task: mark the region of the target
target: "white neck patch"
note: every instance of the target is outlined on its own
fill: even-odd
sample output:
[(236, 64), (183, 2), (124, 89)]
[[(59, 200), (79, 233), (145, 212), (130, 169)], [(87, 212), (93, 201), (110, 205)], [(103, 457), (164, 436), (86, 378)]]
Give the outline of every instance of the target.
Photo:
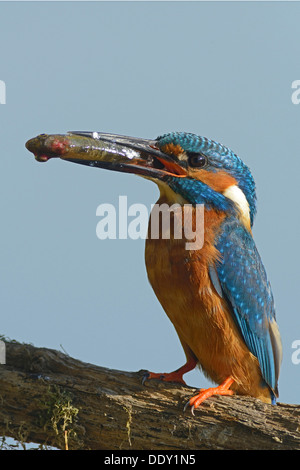
[(247, 227), (250, 227), (250, 210), (249, 205), (244, 193), (243, 192), (237, 185), (230, 185), (223, 193), (223, 195), (228, 198), (232, 200), (238, 207), (241, 213), (241, 217), (244, 223)]

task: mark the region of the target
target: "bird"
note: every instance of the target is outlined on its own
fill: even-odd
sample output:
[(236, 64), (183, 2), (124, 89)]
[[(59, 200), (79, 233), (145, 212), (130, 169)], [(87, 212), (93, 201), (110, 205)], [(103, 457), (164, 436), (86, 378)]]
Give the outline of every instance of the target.
[(147, 372), (143, 381), (154, 379), (185, 384), (183, 375), (197, 367), (217, 386), (202, 389), (187, 402), (193, 413), (200, 404), (214, 395), (238, 395), (251, 396), (269, 404), (276, 404), (280, 368), (282, 360), (282, 344), (276, 317), (274, 298), (268, 277), (254, 240), (252, 231), (257, 209), (256, 185), (251, 171), (241, 158), (228, 147), (206, 137), (186, 132), (171, 132), (163, 134), (155, 139), (143, 139), (99, 132), (75, 131), (65, 134), (53, 135), (43, 134), (26, 142), (26, 147), (35, 154), (36, 159), (43, 162), (55, 157), (75, 163), (138, 175), (157, 184), (159, 192), (158, 206), (189, 208), (191, 223), (195, 228), (197, 208), (203, 207), (203, 241), (201, 247), (187, 250), (187, 238), (183, 229), (182, 210), (170, 211), (170, 220), (182, 227), (182, 236), (177, 238), (172, 230), (167, 238), (163, 236), (151, 237), (150, 230), (155, 212), (151, 212), (145, 250), (145, 260), (148, 279), (162, 307), (175, 328), (186, 357), (185, 364), (172, 372), (166, 373)]

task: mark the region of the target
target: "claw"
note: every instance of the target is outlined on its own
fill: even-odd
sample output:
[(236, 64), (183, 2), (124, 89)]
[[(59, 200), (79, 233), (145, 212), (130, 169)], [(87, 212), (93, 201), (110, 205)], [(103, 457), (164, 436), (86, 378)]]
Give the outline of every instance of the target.
[(188, 406), (190, 406), (192, 415), (194, 415), (194, 410), (202, 403), (208, 398), (215, 395), (232, 395), (235, 393), (228, 388), (233, 384), (234, 380), (230, 377), (221, 384), (219, 386), (206, 389), (200, 389), (199, 393), (188, 400), (184, 407), (183, 411), (185, 412)]
[(150, 374), (151, 373), (147, 372), (143, 375), (142, 381), (142, 385), (145, 385), (146, 380), (149, 378)]
[(190, 403), (190, 400), (188, 400), (184, 406), (183, 411), (184, 412), (185, 412)]
[(194, 412), (195, 406), (190, 404), (190, 400), (188, 400), (184, 406), (183, 411), (184, 412), (186, 412), (187, 408), (190, 406), (191, 413), (194, 417), (195, 416)]

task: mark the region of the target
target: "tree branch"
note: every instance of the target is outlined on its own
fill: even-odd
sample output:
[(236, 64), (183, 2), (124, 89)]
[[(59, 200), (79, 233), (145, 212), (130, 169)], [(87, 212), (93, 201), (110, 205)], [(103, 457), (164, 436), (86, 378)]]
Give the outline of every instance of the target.
[(189, 411), (183, 412), (183, 406), (196, 390), (192, 388), (151, 380), (144, 387), (141, 383), (143, 372), (124, 372), (105, 368), (82, 362), (55, 350), (35, 347), (31, 345), (6, 342), (6, 365), (0, 365), (0, 435), (13, 437), (22, 442), (33, 442), (62, 449), (95, 449), (118, 450), (122, 449), (175, 450), (219, 449), (300, 449), (300, 406), (283, 404), (276, 406), (267, 405), (253, 398), (245, 397), (212, 397), (195, 411), (195, 417)]

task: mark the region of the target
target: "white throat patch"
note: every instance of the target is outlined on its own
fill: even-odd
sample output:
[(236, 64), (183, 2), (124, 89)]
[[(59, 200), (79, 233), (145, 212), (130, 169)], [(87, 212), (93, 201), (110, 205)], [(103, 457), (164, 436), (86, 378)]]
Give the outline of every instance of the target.
[(232, 200), (238, 207), (241, 213), (241, 218), (247, 228), (250, 228), (250, 210), (248, 202), (242, 190), (236, 185), (230, 185), (223, 193), (223, 195), (228, 198)]

